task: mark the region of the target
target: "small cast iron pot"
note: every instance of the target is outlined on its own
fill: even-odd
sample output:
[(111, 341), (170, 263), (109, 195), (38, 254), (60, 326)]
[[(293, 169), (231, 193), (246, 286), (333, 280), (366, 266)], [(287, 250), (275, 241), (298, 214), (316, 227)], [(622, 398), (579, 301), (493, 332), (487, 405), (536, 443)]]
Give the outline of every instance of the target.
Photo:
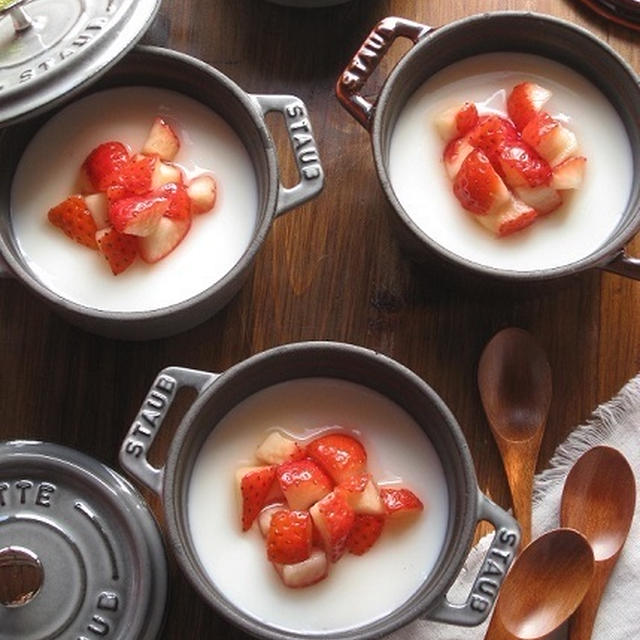
[[(249, 246), (234, 267), (220, 280), (194, 297), (171, 306), (143, 312), (109, 312), (77, 304), (56, 294), (37, 279), (22, 256), (13, 233), (10, 214), (10, 189), (17, 163), (30, 139), (44, 122), (43, 118), (0, 131), (0, 145), (3, 149), (0, 159), (0, 276), (3, 257), (10, 270), (5, 275), (12, 273), (32, 291), (68, 320), (91, 332), (127, 339), (150, 339), (177, 333), (202, 322), (222, 308), (241, 287), (266, 236), (274, 218), (316, 196), (323, 187), (324, 177), (306, 108), (301, 100), (292, 95), (262, 95), (248, 94), (220, 72), (199, 60), (181, 53), (155, 47), (139, 47), (135, 49), (104, 76), (90, 91), (125, 85), (159, 86), (179, 92), (195, 99), (212, 109), (228, 123), (246, 146), (256, 172), (258, 189), (258, 208), (253, 236)], [(265, 114), (272, 111), (281, 112), (295, 153), (300, 180), (295, 186), (286, 189), (280, 182), (277, 158), (273, 140), (266, 126)], [(305, 144), (294, 146), (294, 135), (305, 133)]]
[[(322, 633), (323, 639), (381, 637), (419, 617), (466, 626), (478, 625), (489, 614), (503, 578), (515, 555), (521, 537), (516, 521), (479, 491), (469, 450), (460, 428), (452, 414), (433, 390), (414, 373), (388, 357), (355, 345), (327, 342), (305, 342), (281, 346), (250, 357), (221, 374), (171, 367), (160, 372), (120, 448), (120, 464), (131, 475), (162, 497), (171, 547), (182, 569), (204, 600), (234, 624), (259, 637), (280, 640), (309, 637), (305, 632), (285, 631), (240, 610), (208, 578), (195, 550), (188, 524), (188, 489), (194, 463), (207, 437), (223, 417), (247, 397), (271, 385), (290, 380), (313, 377), (327, 377), (354, 382), (379, 392), (406, 410), (426, 433), (442, 462), (450, 501), (446, 538), (439, 558), (432, 572), (411, 599), (383, 618), (345, 631)], [(467, 557), (478, 520), (489, 520), (497, 530), (487, 555), (501, 563), (501, 570), (491, 575), (482, 572), (477, 576), (467, 601), (462, 605), (451, 604), (445, 597)], [(164, 468), (155, 468), (148, 462), (147, 454), (164, 421), (177, 392), (183, 386), (197, 390), (197, 397), (182, 420), (172, 441)]]
[[(393, 208), (393, 219), (401, 241), (411, 256), (420, 261), (435, 263), (447, 272), (477, 281), (491, 281), (512, 283), (541, 282), (568, 277), (593, 267), (597, 267), (640, 280), (640, 260), (626, 254), (624, 247), (640, 229), (640, 183), (635, 181), (625, 210), (616, 228), (597, 250), (579, 260), (565, 266), (526, 271), (505, 270), (477, 264), (450, 251), (423, 232), (403, 208), (392, 187), (388, 167), (391, 136), (399, 114), (411, 95), (434, 74), (457, 61), (479, 54), (504, 51), (537, 54), (564, 64), (586, 77), (605, 94), (618, 113), (625, 127), (633, 151), (634, 173), (638, 174), (640, 147), (640, 80), (631, 67), (612, 49), (583, 28), (553, 17), (525, 12), (494, 12), (469, 17), (435, 28), (398, 17), (384, 18), (372, 31), (337, 81), (336, 91), (339, 101), (371, 135), (375, 165), (383, 189)], [(409, 38), (415, 45), (394, 68), (374, 102), (362, 95), (361, 89), (397, 37)]]

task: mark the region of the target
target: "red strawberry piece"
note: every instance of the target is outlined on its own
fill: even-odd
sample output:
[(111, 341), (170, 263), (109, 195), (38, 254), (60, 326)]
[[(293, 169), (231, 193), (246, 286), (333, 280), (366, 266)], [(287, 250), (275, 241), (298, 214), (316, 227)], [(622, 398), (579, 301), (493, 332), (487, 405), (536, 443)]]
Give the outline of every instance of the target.
[(515, 86), (509, 95), (507, 101), (507, 111), (509, 116), (519, 131), (522, 131), (529, 121), (536, 116), (552, 95), (550, 91), (543, 87), (532, 82), (525, 82)]
[(534, 148), (538, 154), (554, 167), (575, 154), (578, 149), (577, 139), (573, 133), (559, 122), (545, 112), (539, 112), (525, 127), (522, 132), (522, 139)]
[(333, 486), (331, 480), (323, 470), (312, 460), (305, 459), (286, 462), (277, 467), (277, 476), (280, 487), (291, 509), (296, 510), (308, 509), (313, 504), (329, 493)]
[(474, 103), (466, 102), (457, 113), (455, 119), (458, 135), (463, 136), (470, 131), (477, 125), (479, 120), (477, 108)]
[(468, 142), (468, 136), (453, 139), (445, 148), (443, 155), (443, 159), (448, 176), (452, 180), (456, 177), (465, 159), (475, 148)]
[(164, 215), (173, 219), (189, 219), (191, 215), (191, 201), (183, 184), (173, 183), (166, 183), (154, 191), (153, 195), (167, 198), (169, 202), (168, 208)]
[(351, 436), (341, 433), (332, 433), (315, 439), (307, 445), (307, 454), (321, 466), (337, 484), (352, 476), (365, 473), (367, 456), (364, 448), (360, 442)]
[(562, 197), (558, 191), (550, 186), (542, 185), (537, 187), (517, 187), (515, 191), (519, 199), (528, 206), (536, 210), (539, 215), (546, 215), (557, 209), (562, 203)]
[(299, 460), (305, 457), (304, 449), (293, 439), (283, 435), (277, 431), (271, 431), (259, 446), (256, 451), (256, 458), (266, 464), (280, 464), (295, 460)]
[(324, 548), (330, 561), (335, 563), (346, 551), (347, 540), (356, 516), (341, 493), (333, 491), (311, 507), (310, 514), (323, 542)]
[(98, 191), (104, 191), (116, 181), (118, 172), (129, 161), (129, 151), (122, 142), (110, 141), (102, 144), (92, 150), (85, 160), (82, 166), (95, 190)]
[(97, 248), (95, 236), (97, 227), (92, 215), (85, 202), (81, 196), (73, 195), (49, 210), (48, 215), (49, 222), (60, 229), (70, 238), (76, 242), (93, 249)]
[(153, 196), (149, 197), (133, 196), (117, 200), (109, 204), (109, 219), (114, 228), (119, 232), (142, 237), (152, 234), (156, 229), (161, 218), (169, 206), (169, 200), (165, 197)]
[(156, 117), (153, 123), (147, 138), (142, 149), (142, 153), (149, 155), (157, 155), (161, 160), (172, 161), (180, 148), (180, 142), (178, 137), (174, 130), (167, 121), (160, 117)]
[(155, 230), (149, 235), (139, 239), (139, 249), (140, 255), (145, 262), (149, 263), (153, 263), (157, 262), (165, 257), (170, 253), (179, 245), (186, 235), (191, 225), (191, 218), (185, 219), (174, 219), (166, 216), (162, 216)]
[(324, 551), (320, 549), (313, 549), (309, 558), (301, 562), (293, 564), (284, 564), (274, 563), (275, 568), (285, 585), (292, 588), (300, 588), (312, 585), (318, 582), (326, 577), (328, 573), (328, 566), (327, 557)]
[(259, 528), (263, 536), (266, 538), (268, 533), (273, 515), (279, 511), (288, 510), (288, 506), (281, 502), (276, 502), (271, 504), (267, 504), (260, 512), (258, 519)]
[(519, 138), (518, 133), (512, 123), (505, 119), (495, 115), (481, 117), (476, 127), (467, 136), (468, 141), (471, 146), (481, 149), (494, 166), (504, 146), (518, 141)]
[(95, 236), (99, 251), (104, 255), (114, 275), (117, 275), (125, 270), (135, 261), (138, 251), (136, 237), (121, 234), (111, 227), (97, 231)]
[(381, 488), (380, 493), (388, 517), (393, 518), (397, 518), (415, 514), (423, 510), (424, 506), (420, 499), (411, 491), (405, 488)]
[(561, 190), (578, 189), (582, 185), (587, 159), (581, 155), (569, 158), (553, 168), (553, 173), (551, 183), (552, 188)]
[(273, 514), (267, 536), (267, 556), (270, 561), (283, 564), (293, 564), (305, 560), (310, 556), (312, 547), (312, 534), (313, 524), (308, 511), (286, 510), (280, 510)]
[(132, 158), (118, 170), (115, 180), (117, 185), (121, 186), (127, 195), (144, 195), (151, 190), (152, 178), (154, 168), (157, 158), (138, 154)]
[(174, 183), (182, 184), (184, 181), (182, 171), (179, 166), (156, 159), (151, 180), (151, 188), (156, 189), (164, 184), (173, 182)]
[(384, 515), (384, 506), (379, 495), (378, 489), (372, 479), (371, 474), (362, 474), (353, 476), (337, 486), (336, 490), (342, 492), (350, 507), (357, 513), (362, 513), (374, 515)]
[(501, 178), (494, 169), (486, 155), (479, 149), (475, 149), (465, 158), (453, 183), (453, 190), (456, 197), (464, 208), (473, 213), (483, 216), (494, 212), (510, 198), (509, 192)]
[(514, 188), (521, 186), (526, 187), (535, 187), (549, 184), (552, 175), (550, 165), (530, 146), (522, 140), (505, 144), (502, 148), (499, 155), (496, 168), (508, 186)]
[(538, 215), (537, 211), (517, 198), (512, 198), (510, 203), (501, 210), (499, 214), (495, 219), (495, 226), (494, 231), (498, 236), (503, 237), (524, 229), (534, 222)]
[(384, 524), (384, 517), (366, 514), (356, 514), (353, 526), (347, 539), (347, 548), (350, 553), (357, 555), (362, 555), (370, 549), (381, 535)]
[(264, 506), (275, 479), (276, 470), (275, 466), (263, 466), (261, 467), (251, 467), (239, 469), (236, 474), (236, 480), (239, 490), (242, 506), (242, 530), (247, 531), (251, 526), (258, 515)]

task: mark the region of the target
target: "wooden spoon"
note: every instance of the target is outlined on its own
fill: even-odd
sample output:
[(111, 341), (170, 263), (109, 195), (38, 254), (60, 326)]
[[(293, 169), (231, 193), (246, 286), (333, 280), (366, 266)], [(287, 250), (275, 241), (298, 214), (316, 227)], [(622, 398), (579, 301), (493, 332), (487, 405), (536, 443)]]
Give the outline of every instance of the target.
[(582, 603), (571, 619), (569, 625), (569, 640), (590, 640), (601, 596), (627, 537), (634, 514), (636, 494), (635, 479), (631, 468), (625, 457), (614, 448), (599, 446), (591, 449), (578, 460), (567, 476), (562, 497), (560, 518), (562, 526), (571, 527), (581, 532), (591, 544), (595, 559), (595, 569), (593, 582)]
[(576, 531), (562, 528), (553, 530), (538, 538), (522, 551), (503, 582), (485, 640), (538, 640), (555, 631), (575, 611), (588, 589), (592, 579), (594, 568), (594, 557), (590, 546), (586, 539)]
[(522, 545), (526, 546), (531, 539), (531, 497), (535, 470), (552, 394), (551, 369), (545, 354), (528, 332), (517, 328), (508, 328), (497, 333), (484, 349), (478, 366), (478, 382), (482, 403), (501, 455), (512, 497), (514, 511), (522, 530)]

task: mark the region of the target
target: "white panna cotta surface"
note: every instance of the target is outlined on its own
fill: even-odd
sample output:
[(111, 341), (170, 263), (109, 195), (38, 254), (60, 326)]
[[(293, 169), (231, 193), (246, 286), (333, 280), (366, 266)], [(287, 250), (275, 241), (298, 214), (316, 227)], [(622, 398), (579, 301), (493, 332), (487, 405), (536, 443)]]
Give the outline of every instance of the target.
[[(122, 87), (95, 93), (73, 103), (51, 118), (32, 139), (19, 162), (12, 186), (11, 217), (15, 236), (26, 263), (39, 280), (55, 293), (78, 304), (112, 312), (149, 311), (178, 303), (199, 294), (226, 275), (239, 260), (251, 242), (257, 218), (258, 196), (255, 172), (247, 150), (232, 128), (219, 116), (201, 103), (176, 92), (153, 87)], [(164, 116), (176, 130), (182, 145), (174, 161), (185, 170), (187, 180), (203, 172), (211, 173), (217, 181), (217, 201), (213, 210), (193, 217), (190, 231), (176, 249), (160, 262), (149, 265), (139, 258), (124, 272), (115, 277), (103, 255), (74, 242), (47, 220), (48, 210), (73, 194), (80, 166), (91, 150), (103, 142), (114, 140), (129, 146), (134, 154), (141, 149), (156, 115)]]
[[(353, 628), (383, 617), (402, 605), (422, 584), (435, 565), (445, 541), (448, 518), (448, 493), (442, 465), (429, 439), (406, 411), (380, 394), (361, 385), (333, 378), (311, 378), (290, 381), (271, 386), (247, 398), (222, 419), (206, 440), (193, 468), (188, 495), (188, 519), (194, 547), (208, 576), (229, 601), (252, 618), (284, 630), (317, 634)], [(336, 563), (330, 565), (328, 577), (314, 585), (297, 589), (285, 587), (267, 557), (265, 544), (256, 524), (246, 533), (241, 531), (241, 511), (235, 491), (235, 473), (238, 468), (252, 463), (254, 452), (269, 432), (275, 429), (299, 439), (312, 439), (328, 426), (337, 424), (361, 440), (368, 454), (368, 468), (379, 485), (403, 483), (424, 502), (425, 511), (405, 521), (387, 521), (381, 536), (372, 548), (361, 557), (347, 553)]]
[[(582, 259), (601, 247), (617, 225), (627, 205), (633, 182), (632, 150), (623, 124), (615, 109), (600, 91), (584, 77), (565, 66), (540, 56), (511, 53), (491, 53), (468, 58), (447, 67), (430, 78), (410, 97), (399, 116), (392, 133), (389, 157), (389, 171), (392, 187), (403, 208), (419, 228), (434, 241), (454, 254), (484, 266), (522, 272), (564, 266)], [(474, 220), (474, 215), (463, 209), (453, 193), (452, 182), (446, 173), (442, 157), (446, 143), (439, 137), (434, 125), (435, 117), (449, 107), (468, 101), (475, 102), (481, 115), (493, 113), (506, 117), (506, 99), (512, 88), (525, 81), (533, 81), (554, 93), (543, 109), (572, 130), (577, 137), (580, 155), (588, 157), (583, 186), (573, 193), (566, 191), (564, 205), (547, 216), (538, 218), (530, 227), (503, 238), (496, 237)]]

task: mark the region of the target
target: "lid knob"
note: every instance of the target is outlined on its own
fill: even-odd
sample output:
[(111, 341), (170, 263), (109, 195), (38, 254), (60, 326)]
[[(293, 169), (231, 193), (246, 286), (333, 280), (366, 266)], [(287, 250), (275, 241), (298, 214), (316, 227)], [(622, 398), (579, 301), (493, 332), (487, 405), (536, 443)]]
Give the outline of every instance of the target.
[(17, 546), (11, 546), (0, 549), (0, 604), (9, 607), (17, 607), (25, 605), (37, 595), (43, 583), (44, 573), (42, 565), (36, 554), (28, 549)]
[(0, 18), (8, 12), (12, 20), (16, 33), (20, 33), (28, 29), (32, 26), (33, 22), (32, 18), (28, 15), (20, 5), (24, 4), (30, 0), (0, 0)]

